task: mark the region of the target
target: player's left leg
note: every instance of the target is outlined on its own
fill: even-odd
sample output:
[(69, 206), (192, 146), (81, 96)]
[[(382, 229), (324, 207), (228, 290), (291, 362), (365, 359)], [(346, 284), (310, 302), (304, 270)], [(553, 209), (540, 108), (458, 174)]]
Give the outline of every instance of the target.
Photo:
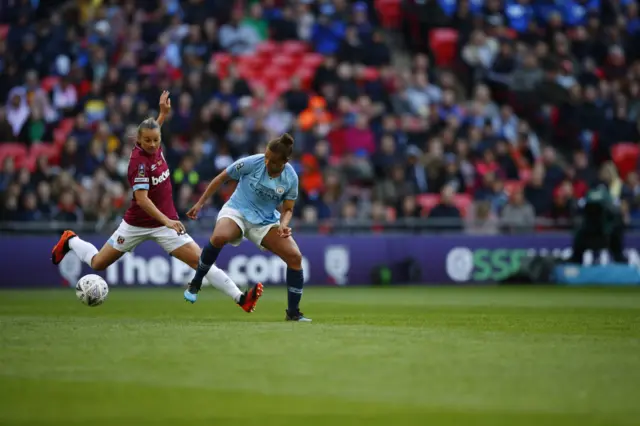
[[(216, 288), (229, 296), (241, 307), (247, 312), (253, 312), (260, 296), (262, 295), (263, 287), (261, 283), (257, 284), (250, 289), (243, 293), (229, 276), (222, 270), (213, 265), (206, 275), (206, 279)], [(201, 252), (201, 248), (187, 235), (189, 241), (183, 244), (169, 252), (170, 255), (182, 261), (193, 269), (197, 269)], [(168, 240), (158, 240), (161, 245), (167, 244)], [(169, 249), (173, 248), (170, 244)], [(170, 235), (168, 239), (173, 238)], [(174, 246), (178, 244), (171, 244)]]
[(293, 237), (284, 238), (278, 235), (277, 228), (271, 227), (260, 243), (263, 247), (270, 251), (282, 259), (287, 264), (286, 280), (288, 295), (288, 306), (285, 319), (291, 321), (310, 322), (311, 320), (303, 315), (299, 308), (300, 301), (302, 297), (304, 284), (302, 264), (302, 255), (298, 246)]

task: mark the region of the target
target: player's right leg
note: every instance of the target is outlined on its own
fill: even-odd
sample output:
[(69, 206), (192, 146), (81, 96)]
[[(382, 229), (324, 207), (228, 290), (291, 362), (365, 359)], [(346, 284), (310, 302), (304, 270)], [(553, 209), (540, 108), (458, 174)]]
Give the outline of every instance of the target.
[(98, 251), (94, 245), (88, 242), (83, 240), (72, 231), (66, 230), (52, 250), (52, 261), (54, 265), (58, 265), (69, 251), (74, 251), (81, 260), (93, 269), (97, 271), (103, 270), (118, 260), (124, 253), (117, 250), (107, 243)]
[(201, 288), (203, 280), (215, 262), (222, 248), (228, 243), (235, 242), (242, 239), (243, 231), (240, 224), (242, 223), (240, 219), (233, 219), (229, 217), (220, 217), (217, 222), (212, 235), (208, 244), (202, 249), (196, 270), (196, 274), (188, 286), (184, 293), (184, 298), (193, 304), (197, 299), (197, 295)]
[[(254, 311), (257, 303), (263, 292), (263, 287), (261, 283), (258, 283), (243, 293), (226, 273), (214, 265), (212, 265), (206, 277), (213, 286), (229, 296), (244, 310), (249, 313)], [(200, 247), (192, 240), (182, 245), (175, 249), (170, 251), (170, 255), (180, 260), (194, 269), (197, 269), (201, 252)], [(167, 248), (165, 245), (165, 250), (169, 251), (172, 247)], [(193, 297), (195, 294), (188, 293)], [(187, 301), (192, 302), (188, 298)]]

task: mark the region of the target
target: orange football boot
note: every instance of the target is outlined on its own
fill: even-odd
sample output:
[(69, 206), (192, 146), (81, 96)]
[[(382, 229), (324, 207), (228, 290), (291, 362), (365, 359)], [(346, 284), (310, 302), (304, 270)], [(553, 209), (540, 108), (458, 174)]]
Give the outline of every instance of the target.
[(69, 246), (69, 240), (72, 238), (77, 236), (73, 231), (69, 230), (65, 230), (58, 242), (53, 248), (52, 253), (51, 260), (54, 265), (58, 265), (63, 259), (70, 249)]
[(257, 283), (256, 285), (246, 292), (243, 295), (238, 303), (239, 306), (244, 310), (249, 313), (253, 312), (257, 303), (263, 292), (263, 286), (261, 283)]

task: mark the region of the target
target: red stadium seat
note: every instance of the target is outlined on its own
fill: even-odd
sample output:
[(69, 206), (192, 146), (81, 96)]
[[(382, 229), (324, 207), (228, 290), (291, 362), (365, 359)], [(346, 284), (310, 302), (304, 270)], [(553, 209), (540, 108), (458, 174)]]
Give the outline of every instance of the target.
[(139, 73), (143, 75), (147, 75), (154, 74), (156, 70), (156, 66), (153, 64), (149, 64), (151, 65), (144, 65), (139, 68)]
[(70, 133), (73, 129), (75, 124), (75, 120), (72, 118), (68, 118), (61, 120), (61, 121), (58, 127), (60, 129), (67, 133)]
[(41, 88), (46, 92), (50, 92), (59, 82), (59, 77), (55, 76), (49, 76), (44, 78), (43, 78), (41, 82)]
[(0, 25), (0, 39), (6, 39), (10, 29), (9, 25)]
[(68, 134), (59, 128), (53, 131), (54, 142), (53, 140), (53, 142), (56, 146), (61, 147), (65, 144), (66, 140), (67, 140)]
[(616, 144), (612, 148), (612, 158), (619, 171), (621, 178), (625, 179), (628, 174), (632, 171), (637, 170), (640, 153), (640, 145), (629, 142)]
[(250, 56), (245, 56), (239, 57), (237, 62), (238, 70), (240, 74), (243, 78), (248, 80), (260, 76), (263, 71), (268, 68), (271, 62), (271, 57), (264, 57), (252, 55)]
[(301, 62), (300, 65), (306, 67), (315, 69), (323, 63), (324, 59), (323, 55), (316, 53), (307, 53), (301, 58)]
[(53, 144), (49, 143), (41, 143), (32, 145), (28, 156), (32, 158), (36, 161), (39, 156), (46, 156), (49, 160), (50, 163), (55, 163), (59, 154), (59, 148)]
[(302, 56), (308, 49), (306, 43), (299, 41), (291, 40), (289, 41), (285, 41), (281, 43), (280, 47), (280, 51), (285, 54), (289, 56)]
[(308, 89), (311, 87), (311, 83), (315, 74), (315, 69), (303, 68), (296, 71), (295, 75), (300, 78), (301, 84), (304, 89)]
[(268, 89), (270, 90), (276, 87), (278, 81), (288, 79), (289, 75), (289, 71), (285, 69), (278, 67), (271, 67), (262, 72), (261, 78), (266, 84)]
[(454, 204), (459, 210), (462, 217), (465, 217), (472, 203), (472, 199), (470, 195), (466, 194), (456, 194), (454, 197)]
[(286, 55), (280, 54), (273, 57), (271, 64), (276, 67), (280, 68), (280, 70), (290, 76), (295, 70), (296, 66), (296, 62), (293, 57)]
[(27, 157), (27, 149), (25, 145), (18, 143), (2, 143), (0, 146), (0, 169), (4, 167), (4, 163), (7, 157), (13, 158), (14, 161), (17, 168), (22, 167), (24, 162)]
[(279, 96), (290, 89), (291, 85), (290, 79), (282, 79), (277, 81), (276, 81), (274, 86), (272, 90), (272, 92)]
[(377, 79), (379, 76), (379, 72), (376, 68), (372, 67), (366, 67), (363, 72), (362, 76), (365, 81), (371, 81)]
[(416, 199), (418, 204), (422, 210), (421, 214), (424, 216), (428, 215), (431, 209), (437, 205), (440, 199), (440, 196), (436, 194), (419, 194)]
[(531, 179), (532, 173), (531, 169), (525, 168), (521, 169), (519, 169), (519, 175), (520, 179), (523, 183), (524, 184), (528, 183)]
[(213, 54), (211, 60), (215, 65), (217, 69), (217, 73), (220, 78), (224, 78), (228, 75), (228, 71), (229, 67), (233, 62), (233, 57), (227, 53), (222, 52)]
[(276, 43), (269, 41), (265, 41), (257, 46), (255, 54), (259, 56), (268, 58), (274, 55), (280, 49)]
[(448, 28), (439, 28), (430, 31), (429, 36), (429, 40), (430, 46), (434, 54), (436, 65), (443, 66), (450, 66), (453, 64), (456, 57), (459, 34), (456, 30)]
[(374, 5), (378, 13), (382, 26), (389, 29), (396, 29), (400, 27), (401, 15), (401, 0), (376, 0)]
[(508, 180), (504, 182), (504, 187), (505, 191), (509, 194), (512, 194), (522, 189), (524, 185), (522, 181), (518, 180)]

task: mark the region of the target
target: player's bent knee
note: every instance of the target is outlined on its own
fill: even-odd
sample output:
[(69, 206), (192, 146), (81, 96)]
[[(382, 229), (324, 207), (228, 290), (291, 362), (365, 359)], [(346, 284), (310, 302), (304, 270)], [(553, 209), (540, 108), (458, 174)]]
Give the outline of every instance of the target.
[(223, 235), (214, 235), (210, 240), (211, 244), (215, 247), (220, 248), (224, 247), (230, 240), (229, 236)]
[(91, 263), (91, 268), (96, 271), (102, 271), (106, 269), (109, 265), (106, 261), (95, 256), (92, 260)]
[(283, 259), (289, 268), (298, 270), (302, 268), (302, 255), (300, 251), (296, 250), (286, 255)]

